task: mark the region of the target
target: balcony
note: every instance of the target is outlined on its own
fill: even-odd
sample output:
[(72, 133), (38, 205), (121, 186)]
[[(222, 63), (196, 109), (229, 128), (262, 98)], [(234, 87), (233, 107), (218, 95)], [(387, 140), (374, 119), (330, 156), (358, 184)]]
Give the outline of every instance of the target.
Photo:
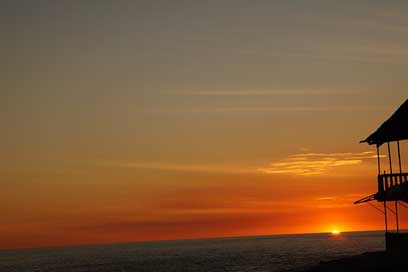
[(380, 201), (387, 201), (398, 200), (408, 202), (408, 173), (399, 173), (395, 174), (386, 174), (378, 175), (378, 192), (375, 198)]

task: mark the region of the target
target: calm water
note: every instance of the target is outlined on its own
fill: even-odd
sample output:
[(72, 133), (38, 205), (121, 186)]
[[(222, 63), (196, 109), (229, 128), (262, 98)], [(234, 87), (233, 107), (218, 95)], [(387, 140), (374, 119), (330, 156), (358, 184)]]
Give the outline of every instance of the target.
[(318, 264), (320, 260), (327, 260), (334, 259), (344, 256), (358, 254), (369, 251), (384, 250), (384, 237), (382, 232), (357, 232), (355, 233), (344, 233), (337, 237), (324, 234), (277, 236), (247, 237), (180, 241), (171, 241), (75, 247), (5, 251), (0, 251), (0, 271), (70, 271), (74, 272), (83, 271), (152, 271), (156, 272), (167, 271), (291, 271)]

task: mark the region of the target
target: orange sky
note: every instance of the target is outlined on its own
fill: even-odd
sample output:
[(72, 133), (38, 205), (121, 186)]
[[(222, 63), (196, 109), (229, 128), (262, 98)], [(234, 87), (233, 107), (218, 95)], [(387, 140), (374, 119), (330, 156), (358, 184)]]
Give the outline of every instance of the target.
[[(97, 3), (49, 2), (19, 4), (11, 3), (0, 10), (1, 49), (0, 114), (0, 248), (32, 247), (170, 239), (287, 233), (322, 232), (338, 229), (345, 231), (383, 229), (383, 215), (368, 205), (354, 206), (352, 202), (376, 191), (376, 164), (373, 148), (358, 143), (382, 123), (406, 99), (407, 81), (407, 4), (403, 1), (354, 1), (350, 4), (343, 1), (180, 1), (101, 1)], [(401, 207), (401, 227), (408, 225), (405, 209)], [(408, 148), (403, 144), (403, 163), (407, 167)]]
[[(343, 231), (383, 229), (383, 217), (378, 211), (367, 205), (354, 206), (352, 202), (375, 191), (375, 160), (369, 158), (354, 166), (332, 166), (324, 173), (302, 175), (258, 173), (224, 173), (205, 171), (192, 171), (145, 169), (101, 165), (85, 168), (73, 167), (65, 171), (27, 171), (24, 175), (31, 182), (22, 182), (17, 180), (2, 191), (1, 196), (6, 205), (2, 206), (1, 243), (3, 248), (119, 242), (149, 240), (290, 233), (323, 232), (338, 229)], [(369, 157), (373, 154), (330, 154), (340, 161), (353, 160), (357, 157)], [(401, 207), (401, 226), (406, 225), (406, 209)], [(9, 177), (22, 176), (23, 172), (17, 173), (10, 172)]]

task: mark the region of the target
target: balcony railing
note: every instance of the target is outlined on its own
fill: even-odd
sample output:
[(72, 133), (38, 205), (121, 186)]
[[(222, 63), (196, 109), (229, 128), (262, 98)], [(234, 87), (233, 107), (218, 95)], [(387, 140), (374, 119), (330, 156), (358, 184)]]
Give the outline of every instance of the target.
[(386, 174), (378, 175), (378, 191), (380, 192), (384, 192), (397, 187), (402, 184), (408, 184), (408, 173), (398, 173), (394, 174)]

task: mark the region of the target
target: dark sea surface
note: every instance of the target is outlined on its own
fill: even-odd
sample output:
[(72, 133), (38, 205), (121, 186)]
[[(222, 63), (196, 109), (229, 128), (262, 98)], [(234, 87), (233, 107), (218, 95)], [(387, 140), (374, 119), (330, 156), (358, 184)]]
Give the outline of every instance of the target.
[(325, 234), (289, 235), (227, 238), (152, 242), (57, 248), (14, 250), (0, 250), (0, 271), (4, 272), (23, 271), (68, 271), (72, 272), (87, 271), (152, 271), (156, 272), (167, 271), (286, 271), (294, 271), (316, 265), (321, 261), (325, 261), (370, 251), (384, 250), (384, 232), (354, 232), (333, 236)]

